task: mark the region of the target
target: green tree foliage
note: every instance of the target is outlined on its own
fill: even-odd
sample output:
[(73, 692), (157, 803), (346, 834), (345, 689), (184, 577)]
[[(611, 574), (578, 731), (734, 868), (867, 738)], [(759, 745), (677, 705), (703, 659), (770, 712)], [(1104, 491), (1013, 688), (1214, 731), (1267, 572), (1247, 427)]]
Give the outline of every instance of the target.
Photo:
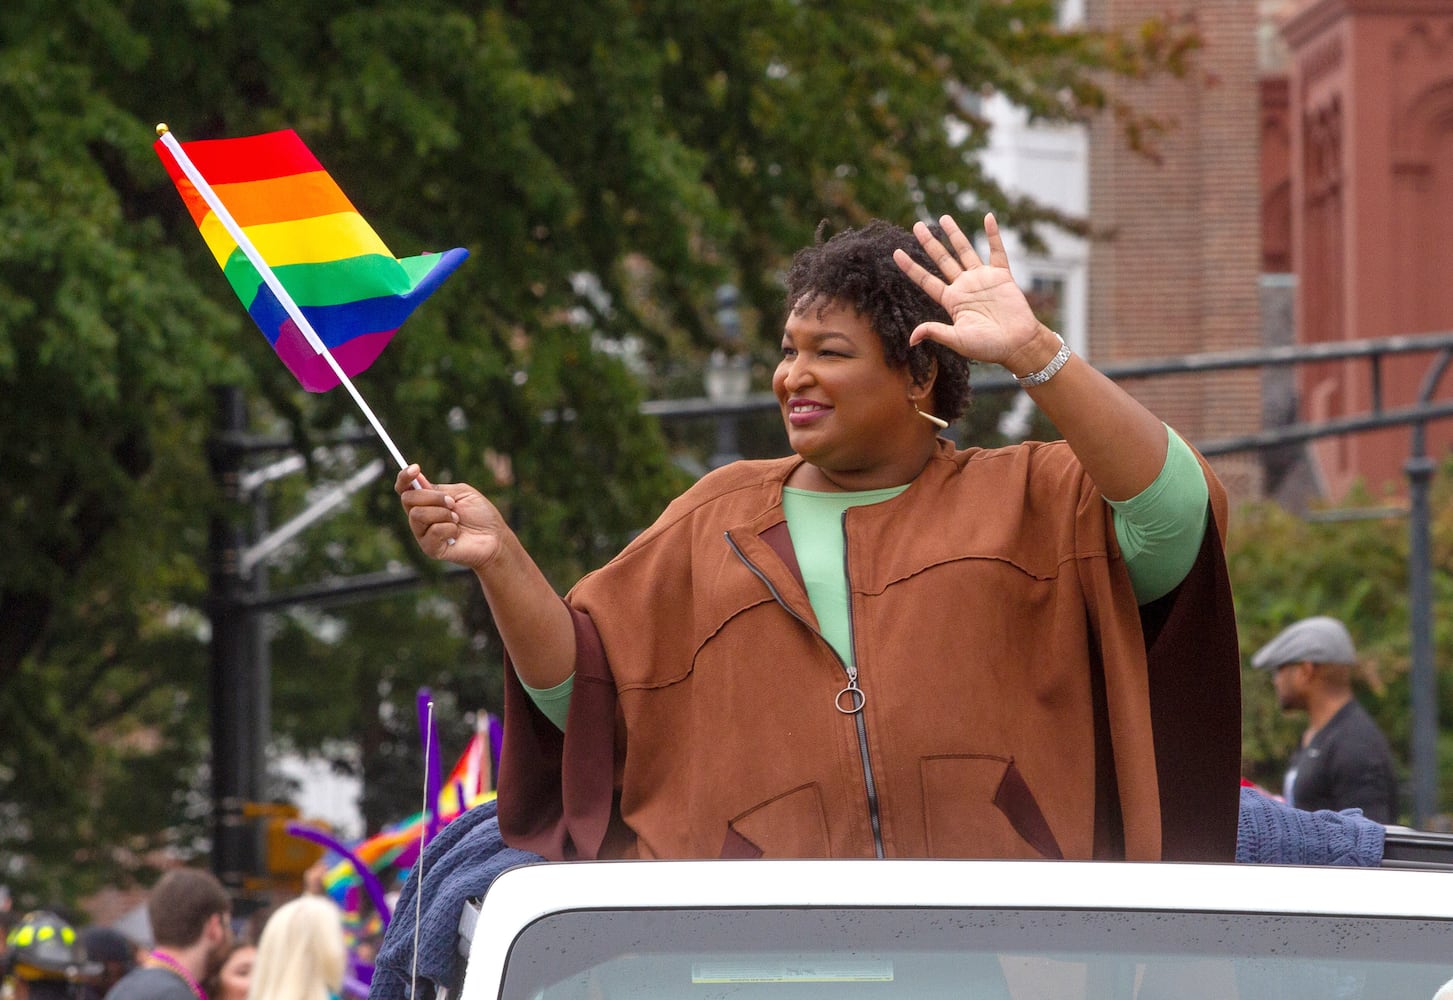
[[(306, 473), (261, 487), (247, 509), (276, 525), (369, 456), (323, 448), (360, 419), (346, 394), (302, 394), (239, 309), (149, 147), (159, 119), (185, 141), (294, 127), (398, 255), (465, 244), (473, 257), (420, 312), (358, 384), (401, 448), (439, 482), (462, 477), (493, 489), (530, 547), (561, 588), (616, 549), (680, 485), (655, 424), (638, 415), (638, 401), (714, 339), (713, 293), (726, 280), (742, 288), (749, 348), (770, 359), (781, 314), (780, 269), (818, 227), (987, 207), (1032, 237), (1038, 225), (1080, 226), (995, 187), (973, 158), (987, 138), (972, 97), (993, 88), (1053, 121), (1109, 111), (1138, 143), (1154, 133), (1130, 108), (1114, 106), (1097, 82), (1105, 76), (1183, 69), (1193, 36), (1171, 24), (1120, 36), (1058, 31), (1048, 0), (737, 0), (697, 4), (604, 0), (600, 3), (280, 0), (9, 0), (0, 11), (0, 420), (0, 875), (28, 901), (69, 898), (147, 864), (154, 851), (196, 852), (206, 813), (208, 530), (228, 515), (206, 465), (216, 386), (242, 386), (256, 432), (285, 437), (310, 461)], [(498, 709), (498, 651), (480, 609), (443, 585), (366, 604), (290, 608), (270, 617), (275, 730), (304, 749), (340, 736), (364, 742), (368, 778), (417, 753), (412, 697), (421, 684), (436, 687), (450, 754), (474, 709)], [(264, 570), (272, 592), (417, 561), (390, 489), (379, 481), (343, 512), (286, 547)], [(413, 783), (368, 783), (374, 824), (414, 809)]]

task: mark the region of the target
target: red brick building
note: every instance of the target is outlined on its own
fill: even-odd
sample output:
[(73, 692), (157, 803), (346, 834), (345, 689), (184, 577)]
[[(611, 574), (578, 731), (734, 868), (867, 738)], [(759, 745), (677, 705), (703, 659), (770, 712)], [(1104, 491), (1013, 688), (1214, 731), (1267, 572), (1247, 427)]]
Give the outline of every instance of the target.
[[(1301, 344), (1453, 330), (1453, 0), (1303, 0), (1282, 4), (1280, 32), (1288, 54), (1284, 82), (1270, 77), (1263, 87), (1263, 178), (1268, 252), (1285, 252), (1296, 275), (1296, 339)], [(1403, 464), (1409, 453), (1409, 431), (1400, 429), (1346, 436), (1317, 443), (1312, 451), (1324, 493), (1337, 499), (1360, 478), (1375, 493), (1403, 488)], [(1371, 411), (1373, 386), (1365, 361), (1311, 365), (1299, 372), (1300, 418), (1313, 421)], [(1424, 354), (1385, 363), (1382, 405), (1390, 408), (1413, 403), (1430, 359)], [(1429, 426), (1429, 454), (1441, 458), (1453, 442), (1453, 425), (1446, 421)], [(1446, 380), (1436, 398), (1453, 397), (1453, 380)]]
[[(1319, 343), (1453, 330), (1453, 0), (1214, 0), (1170, 6), (1156, 0), (1088, 0), (1085, 13), (1092, 24), (1124, 26), (1166, 12), (1190, 15), (1203, 40), (1194, 74), (1183, 80), (1156, 79), (1124, 92), (1137, 106), (1170, 123), (1156, 164), (1128, 150), (1112, 121), (1091, 127), (1089, 217), (1101, 234), (1090, 254), (1088, 341), (1098, 363), (1285, 343)], [(1151, 381), (1130, 389), (1194, 441), (1253, 433), (1263, 425), (1367, 415), (1373, 406), (1372, 380), (1365, 360)], [(1310, 492), (1339, 500), (1359, 479), (1376, 493), (1403, 490), (1410, 432), (1400, 429), (1324, 439), (1310, 447), (1298, 500)], [(1287, 494), (1286, 453), (1237, 456), (1217, 463), (1235, 499)], [(1383, 364), (1383, 407), (1412, 404), (1431, 359), (1419, 355)], [(1429, 453), (1441, 458), (1453, 444), (1453, 420), (1429, 427)], [(1453, 398), (1452, 374), (1436, 396)]]

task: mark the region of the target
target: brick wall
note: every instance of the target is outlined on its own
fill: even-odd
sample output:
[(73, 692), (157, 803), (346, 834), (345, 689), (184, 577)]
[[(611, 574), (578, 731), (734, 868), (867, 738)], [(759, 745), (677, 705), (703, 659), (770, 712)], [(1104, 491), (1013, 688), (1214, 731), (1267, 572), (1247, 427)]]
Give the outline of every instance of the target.
[[(1453, 246), (1447, 235), (1453, 204), (1453, 5), (1449, 0), (1306, 0), (1283, 25), (1289, 56), (1294, 267), (1298, 270), (1296, 317), (1299, 344), (1442, 332), (1453, 328)], [(1315, 422), (1411, 407), (1433, 362), (1431, 355), (1412, 355), (1383, 362), (1378, 390), (1365, 362), (1298, 366), (1301, 419)], [(1340, 500), (1359, 481), (1375, 496), (1404, 493), (1412, 438), (1407, 427), (1324, 439), (1312, 445), (1318, 474), (1329, 497)], [(1443, 419), (1428, 425), (1427, 455), (1440, 460), (1453, 453), (1453, 424)], [(1453, 394), (1453, 380), (1444, 377), (1432, 399), (1445, 403)]]
[[(1092, 124), (1090, 140), (1090, 218), (1099, 236), (1091, 248), (1088, 335), (1090, 357), (1101, 363), (1260, 346), (1259, 274), (1261, 262), (1259, 176), (1259, 90), (1257, 60), (1258, 7), (1247, 0), (1204, 0), (1178, 8), (1191, 11), (1203, 42), (1189, 76), (1116, 85), (1118, 93), (1171, 127), (1155, 141), (1158, 163), (1130, 150), (1118, 126), (1107, 118)], [(1260, 429), (1260, 375), (1253, 371), (1164, 377), (1127, 384), (1128, 389), (1193, 443), (1255, 432)], [(1160, 0), (1087, 0), (1087, 21), (1095, 26), (1126, 26), (1176, 8)], [(1261, 498), (1263, 477), (1257, 455), (1226, 456), (1213, 462), (1235, 502)]]

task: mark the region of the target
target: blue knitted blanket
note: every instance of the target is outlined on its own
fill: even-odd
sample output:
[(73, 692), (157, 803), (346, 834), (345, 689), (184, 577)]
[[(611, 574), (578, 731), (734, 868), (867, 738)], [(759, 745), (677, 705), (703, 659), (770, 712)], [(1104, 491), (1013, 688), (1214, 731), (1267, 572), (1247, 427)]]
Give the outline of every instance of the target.
[(442, 986), (454, 993), (463, 985), (464, 958), (459, 951), (459, 927), (466, 901), (482, 896), (498, 875), (510, 867), (544, 861), (541, 856), (505, 846), (499, 831), (494, 801), (476, 807), (448, 823), (424, 849), (422, 862), (425, 884), (421, 908), (418, 904), (418, 864), (411, 870), (397, 902), (377, 956), (368, 996), (370, 1000), (407, 1000), (414, 971), (414, 928), (418, 915), (418, 998), (433, 996)]
[(1374, 867), (1382, 862), (1385, 839), (1385, 827), (1364, 817), (1360, 809), (1303, 811), (1248, 787), (1242, 787), (1240, 797), (1236, 860), (1243, 863), (1320, 865)]

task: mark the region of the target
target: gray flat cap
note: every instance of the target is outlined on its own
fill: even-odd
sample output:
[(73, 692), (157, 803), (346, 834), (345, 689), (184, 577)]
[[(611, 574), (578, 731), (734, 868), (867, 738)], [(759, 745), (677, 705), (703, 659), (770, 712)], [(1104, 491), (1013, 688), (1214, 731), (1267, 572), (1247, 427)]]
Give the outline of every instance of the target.
[(1289, 626), (1254, 654), (1250, 664), (1255, 668), (1272, 670), (1286, 664), (1307, 661), (1315, 663), (1354, 665), (1357, 661), (1354, 645), (1346, 626), (1337, 619), (1326, 616), (1317, 616), (1301, 620)]

